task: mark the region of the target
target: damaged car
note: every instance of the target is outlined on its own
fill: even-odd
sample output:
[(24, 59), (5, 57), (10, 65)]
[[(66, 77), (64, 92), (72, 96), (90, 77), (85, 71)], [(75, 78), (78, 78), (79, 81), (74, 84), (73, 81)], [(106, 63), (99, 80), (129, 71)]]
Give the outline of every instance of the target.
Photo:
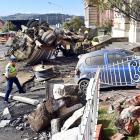
[(138, 83), (140, 79), (140, 75), (139, 66), (140, 64), (139, 57), (134, 55), (135, 54), (131, 51), (130, 51), (123, 49), (103, 49), (105, 50), (101, 50), (92, 52), (82, 55), (79, 56), (79, 60), (76, 67), (75, 72), (75, 82), (80, 85), (79, 86), (80, 90), (86, 92), (86, 89), (88, 85), (90, 78), (94, 77), (95, 73), (99, 67), (100, 69), (100, 76), (101, 88), (111, 87), (122, 86), (134, 86)]

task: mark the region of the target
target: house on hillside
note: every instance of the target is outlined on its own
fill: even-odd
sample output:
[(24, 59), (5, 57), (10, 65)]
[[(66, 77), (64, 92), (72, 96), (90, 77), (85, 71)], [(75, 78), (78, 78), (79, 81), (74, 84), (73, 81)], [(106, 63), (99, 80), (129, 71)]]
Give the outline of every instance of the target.
[(4, 25), (4, 21), (0, 19), (0, 32), (1, 32)]

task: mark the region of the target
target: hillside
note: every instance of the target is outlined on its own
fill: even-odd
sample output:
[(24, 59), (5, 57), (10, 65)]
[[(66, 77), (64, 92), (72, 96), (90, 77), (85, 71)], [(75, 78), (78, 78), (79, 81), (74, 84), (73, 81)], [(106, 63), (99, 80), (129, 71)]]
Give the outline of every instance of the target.
[[(47, 21), (49, 24), (53, 25), (64, 22), (65, 21), (68, 19), (72, 18), (74, 15), (69, 15), (57, 13), (47, 14), (27, 14), (17, 13), (17, 14), (6, 16), (0, 17), (1, 19), (5, 21), (8, 20), (23, 20), (34, 19), (38, 19)], [(81, 15), (80, 17), (83, 19), (83, 18)]]

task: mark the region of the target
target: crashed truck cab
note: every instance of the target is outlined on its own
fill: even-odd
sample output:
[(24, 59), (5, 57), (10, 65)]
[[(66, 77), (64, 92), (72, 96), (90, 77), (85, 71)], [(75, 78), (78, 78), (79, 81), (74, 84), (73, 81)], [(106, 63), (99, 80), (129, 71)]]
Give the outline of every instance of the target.
[(70, 33), (68, 34), (63, 31), (62, 31), (59, 29), (53, 29), (44, 21), (45, 22), (40, 22), (37, 20), (32, 20), (27, 23), (27, 26), (22, 25), (22, 31), (18, 31), (15, 36), (14, 38), (10, 38), (7, 43), (6, 45), (9, 47), (10, 47), (7, 53), (7, 55), (13, 55), (20, 61), (26, 60), (27, 65), (33, 65), (49, 60), (52, 56), (57, 57), (57, 55), (61, 52), (62, 52), (64, 56), (74, 55), (74, 51), (73, 42), (77, 42), (78, 40), (83, 41), (84, 37), (82, 36), (77, 35), (73, 33)]

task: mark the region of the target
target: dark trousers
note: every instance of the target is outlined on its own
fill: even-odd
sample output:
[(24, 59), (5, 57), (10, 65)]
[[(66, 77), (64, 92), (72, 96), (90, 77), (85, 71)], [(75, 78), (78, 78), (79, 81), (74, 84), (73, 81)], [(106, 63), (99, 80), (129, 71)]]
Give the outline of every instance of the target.
[(12, 77), (14, 78), (7, 78), (7, 89), (4, 100), (7, 101), (8, 101), (8, 98), (12, 90), (13, 84), (14, 83), (15, 83), (19, 91), (19, 93), (22, 93), (23, 92), (23, 88), (21, 86), (19, 81), (17, 77)]

